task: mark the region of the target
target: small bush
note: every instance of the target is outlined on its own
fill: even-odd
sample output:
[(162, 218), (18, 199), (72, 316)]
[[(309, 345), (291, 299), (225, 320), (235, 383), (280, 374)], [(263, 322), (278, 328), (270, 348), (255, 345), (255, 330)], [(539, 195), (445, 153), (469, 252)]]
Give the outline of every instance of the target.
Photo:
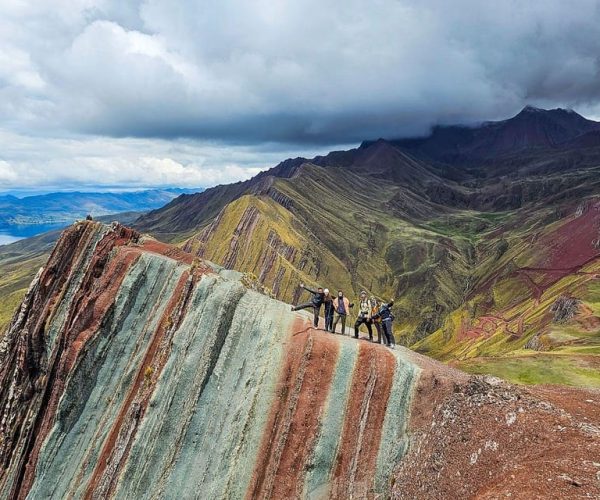
[(146, 384), (146, 385), (150, 385), (150, 384), (152, 381), (152, 377), (154, 372), (154, 368), (151, 366), (147, 366), (144, 372), (144, 380)]

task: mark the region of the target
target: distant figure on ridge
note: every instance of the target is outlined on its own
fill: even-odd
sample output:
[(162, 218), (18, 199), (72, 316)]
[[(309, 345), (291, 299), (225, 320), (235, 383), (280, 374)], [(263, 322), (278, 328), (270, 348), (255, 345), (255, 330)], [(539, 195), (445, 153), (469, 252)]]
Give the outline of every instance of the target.
[(89, 214), (86, 216), (86, 220), (88, 221), (92, 221), (93, 219), (93, 218), (91, 214)]
[(390, 311), (395, 301), (391, 300), (386, 304), (382, 304), (378, 311), (374, 317), (381, 319), (382, 323), (383, 330), (386, 337), (386, 345), (391, 349), (395, 349), (395, 339), (393, 333), (392, 323), (394, 319), (394, 314)]
[(324, 291), (324, 303), (325, 325), (325, 330), (331, 332), (333, 331), (334, 311), (334, 299), (330, 293), (329, 289), (325, 288)]
[(319, 316), (321, 307), (323, 304), (325, 297), (324, 291), (322, 287), (318, 287), (317, 290), (313, 290), (307, 287), (303, 284), (298, 285), (305, 290), (313, 294), (311, 301), (306, 303), (300, 304), (296, 306), (292, 306), (291, 311), (297, 311), (302, 309), (313, 308), (314, 318), (314, 327), (318, 329)]
[(359, 307), (358, 316), (354, 326), (354, 334), (355, 338), (359, 338), (359, 328), (363, 323), (366, 324), (369, 336), (369, 340), (372, 341), (373, 339), (372, 324), (371, 318), (372, 310), (371, 301), (367, 298), (367, 294), (364, 290), (360, 292), (359, 301)]
[(333, 300), (333, 304), (335, 312), (335, 320), (332, 327), (332, 333), (335, 333), (336, 328), (339, 321), (341, 320), (341, 334), (344, 335), (345, 334), (346, 320), (351, 305), (346, 297), (344, 297), (342, 290), (338, 290), (338, 296)]

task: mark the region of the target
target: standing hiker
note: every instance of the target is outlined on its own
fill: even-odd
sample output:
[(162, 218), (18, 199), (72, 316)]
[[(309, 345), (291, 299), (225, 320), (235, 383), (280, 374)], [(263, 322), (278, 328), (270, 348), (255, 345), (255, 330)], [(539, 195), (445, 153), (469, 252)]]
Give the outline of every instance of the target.
[(334, 299), (327, 288), (324, 291), (324, 303), (325, 325), (325, 330), (330, 332), (333, 331), (334, 309)]
[[(382, 322), (381, 318), (376, 316), (379, 310), (379, 304), (376, 298), (373, 295), (370, 299), (372, 308), (371, 309), (371, 316), (372, 322), (375, 326), (378, 336), (377, 343), (382, 344), (383, 334)], [(383, 343), (387, 346), (387, 342), (384, 338)]]
[(359, 305), (358, 316), (354, 326), (354, 334), (355, 338), (359, 338), (359, 328), (363, 323), (366, 324), (369, 336), (369, 340), (372, 341), (373, 337), (371, 315), (371, 301), (367, 298), (367, 294), (364, 290), (360, 292), (359, 301)]
[(391, 349), (395, 349), (395, 339), (393, 333), (392, 323), (394, 319), (394, 315), (391, 311), (392, 306), (394, 305), (394, 301), (392, 300), (386, 304), (382, 304), (377, 313), (375, 317), (381, 319), (382, 323), (383, 330), (387, 341), (386, 345)]
[(343, 295), (343, 290), (338, 290), (338, 296), (333, 300), (333, 304), (335, 312), (335, 320), (332, 327), (332, 332), (335, 333), (336, 328), (339, 321), (341, 321), (341, 334), (344, 335), (346, 326), (346, 320), (349, 310), (351, 306), (348, 299)]
[(313, 308), (314, 318), (314, 327), (317, 328), (318, 326), (320, 310), (322, 305), (324, 301), (325, 296), (324, 291), (322, 287), (318, 287), (317, 290), (310, 289), (303, 284), (298, 285), (308, 292), (313, 294), (311, 301), (306, 303), (301, 304), (296, 306), (292, 306), (291, 311), (297, 311), (302, 309)]

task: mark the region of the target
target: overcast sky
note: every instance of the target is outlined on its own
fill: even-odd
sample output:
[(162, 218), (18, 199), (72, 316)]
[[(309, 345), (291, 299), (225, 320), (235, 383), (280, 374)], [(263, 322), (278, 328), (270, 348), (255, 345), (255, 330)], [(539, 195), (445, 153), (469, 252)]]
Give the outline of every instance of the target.
[(423, 134), (436, 123), (468, 123), (511, 116), (527, 103), (545, 107), (571, 107), (590, 118), (600, 118), (600, 0), (555, 1), (409, 0), (213, 0), (0, 0), (0, 191), (18, 188), (48, 189), (81, 187), (206, 186), (243, 179), (290, 156), (307, 156), (357, 144), (363, 139)]

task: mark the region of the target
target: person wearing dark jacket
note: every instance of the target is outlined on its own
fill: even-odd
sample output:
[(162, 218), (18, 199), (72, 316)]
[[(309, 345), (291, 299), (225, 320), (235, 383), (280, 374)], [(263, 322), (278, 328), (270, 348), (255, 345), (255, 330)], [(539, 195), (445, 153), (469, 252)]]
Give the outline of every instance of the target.
[(382, 304), (378, 311), (374, 316), (376, 319), (380, 318), (381, 320), (383, 331), (385, 335), (386, 339), (386, 345), (391, 349), (395, 349), (395, 339), (393, 333), (392, 323), (394, 319), (394, 316), (391, 309), (395, 301), (392, 300), (386, 304)]
[(300, 284), (299, 286), (313, 295), (311, 301), (306, 303), (300, 304), (296, 306), (292, 306), (291, 311), (297, 311), (302, 309), (313, 308), (314, 318), (314, 325), (316, 329), (318, 327), (319, 317), (321, 307), (323, 304), (325, 297), (324, 291), (322, 287), (318, 287), (317, 290), (310, 289), (303, 284)]
[(328, 289), (324, 289), (324, 303), (325, 325), (325, 330), (331, 332), (333, 331), (334, 309), (334, 299), (330, 293)]

